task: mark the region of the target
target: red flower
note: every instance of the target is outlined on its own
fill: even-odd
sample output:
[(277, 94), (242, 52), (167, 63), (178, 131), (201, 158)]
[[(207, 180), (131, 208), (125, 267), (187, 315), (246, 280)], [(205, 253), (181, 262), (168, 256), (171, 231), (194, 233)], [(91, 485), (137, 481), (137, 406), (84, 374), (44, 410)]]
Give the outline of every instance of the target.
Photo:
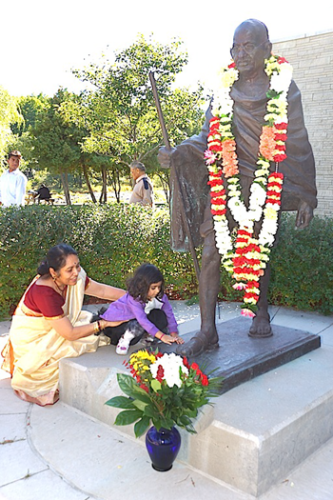
[(287, 155), (285, 154), (279, 154), (275, 155), (273, 159), (274, 159), (274, 161), (278, 163), (284, 161), (287, 157)]
[(282, 145), (276, 144), (275, 149), (279, 151), (285, 151), (286, 149), (286, 148), (285, 144)]
[(254, 288), (259, 288), (259, 286), (260, 286), (258, 282), (254, 281), (249, 281), (247, 284), (247, 288), (256, 287)]
[(258, 294), (257, 294), (253, 292), (248, 292), (244, 294), (244, 298), (249, 298), (247, 299), (254, 298), (252, 299), (258, 300), (259, 297)]
[(204, 374), (202, 374), (201, 381), (202, 385), (204, 386), (208, 386), (209, 384), (209, 382), (208, 377)]
[(223, 186), (223, 181), (222, 183), (221, 179), (214, 179), (210, 180), (206, 183), (212, 187), (215, 186)]
[(240, 229), (238, 231), (239, 236), (240, 235), (244, 235), (250, 237), (251, 237), (252, 233), (248, 231)]
[(208, 149), (212, 151), (221, 152), (222, 150), (222, 146), (221, 144), (217, 144), (211, 143), (213, 144), (209, 144), (208, 148), (210, 148)]
[(281, 194), (275, 191), (273, 191), (267, 190), (267, 197), (279, 197), (280, 195)]
[(187, 358), (185, 356), (183, 359), (183, 363), (186, 368), (190, 369), (190, 366)]
[(219, 198), (215, 198), (211, 200), (212, 204), (217, 205), (226, 205), (226, 200)]
[(274, 127), (278, 130), (286, 130), (288, 126), (288, 124), (284, 122), (280, 123), (274, 124)]
[(212, 215), (225, 215), (227, 210), (225, 209), (223, 210), (211, 210)]
[(214, 116), (211, 120), (210, 118), (210, 131), (218, 130), (219, 128), (220, 123), (219, 118), (215, 117)]
[(281, 202), (278, 200), (270, 198), (267, 198), (266, 200), (266, 204), (272, 203), (270, 204), (276, 204), (281, 205)]
[(164, 377), (164, 369), (162, 365), (159, 365), (156, 376), (156, 378), (161, 384)]
[(233, 259), (233, 263), (235, 267), (241, 267), (246, 263), (246, 259), (243, 257), (236, 257)]
[(145, 392), (149, 393), (149, 391), (148, 387), (144, 384), (140, 384), (140, 388), (144, 390)]
[(235, 62), (233, 62), (228, 65), (228, 69), (231, 69), (236, 67), (236, 66)]
[(284, 179), (282, 178), (284, 178), (284, 174), (281, 172), (277, 172), (270, 174), (269, 179), (269, 180), (275, 177), (276, 178)]
[(190, 367), (192, 369), (195, 371), (199, 369), (199, 367), (197, 363), (192, 363)]
[(277, 61), (278, 64), (288, 63), (288, 61), (283, 57), (279, 56), (278, 60)]
[(267, 185), (268, 190), (272, 187), (277, 187), (281, 189), (282, 186), (281, 183), (275, 181), (271, 181), (268, 183), (268, 187)]
[(287, 134), (286, 134), (278, 133), (280, 134), (275, 134), (275, 141), (284, 141), (284, 143), (287, 139)]
[(212, 198), (225, 195), (226, 192), (224, 188), (223, 190), (212, 192), (210, 192), (210, 195)]

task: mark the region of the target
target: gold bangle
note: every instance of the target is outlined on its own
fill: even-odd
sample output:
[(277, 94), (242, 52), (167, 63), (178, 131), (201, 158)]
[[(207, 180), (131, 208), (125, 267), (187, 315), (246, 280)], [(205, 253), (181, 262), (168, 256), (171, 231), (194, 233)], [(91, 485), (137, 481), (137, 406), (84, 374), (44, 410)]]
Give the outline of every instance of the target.
[(94, 329), (93, 333), (95, 334), (99, 333), (100, 329), (99, 331), (99, 326), (98, 322), (95, 322), (94, 325)]

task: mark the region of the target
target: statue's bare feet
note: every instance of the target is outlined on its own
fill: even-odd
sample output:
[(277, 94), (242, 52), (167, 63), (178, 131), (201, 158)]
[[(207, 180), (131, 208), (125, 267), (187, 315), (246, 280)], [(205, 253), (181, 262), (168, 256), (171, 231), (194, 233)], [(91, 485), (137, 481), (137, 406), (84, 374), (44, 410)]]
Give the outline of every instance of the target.
[(273, 334), (270, 323), (269, 316), (258, 315), (253, 318), (251, 327), (250, 328), (248, 335), (255, 338), (263, 338), (272, 336)]
[(215, 349), (219, 347), (217, 330), (213, 327), (213, 332), (210, 331), (208, 335), (203, 331), (198, 332), (195, 336), (190, 339), (190, 341), (184, 344), (177, 347), (177, 353), (183, 356), (190, 357), (194, 357), (200, 354), (205, 351), (209, 351)]

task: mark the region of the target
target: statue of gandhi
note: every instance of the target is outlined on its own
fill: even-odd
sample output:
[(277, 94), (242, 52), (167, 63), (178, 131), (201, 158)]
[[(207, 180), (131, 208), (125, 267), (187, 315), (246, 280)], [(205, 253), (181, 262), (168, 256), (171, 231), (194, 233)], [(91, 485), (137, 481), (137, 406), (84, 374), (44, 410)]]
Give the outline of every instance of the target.
[[(210, 199), (207, 186), (208, 174), (203, 157), (206, 149), (209, 124), (212, 114), (210, 108), (206, 111), (206, 120), (200, 134), (192, 137), (173, 149), (161, 148), (158, 156), (161, 166), (165, 168), (174, 167), (171, 171), (170, 189), (171, 193), (171, 242), (174, 250), (185, 251), (189, 250), (189, 243), (179, 207), (179, 197), (182, 196), (190, 229), (192, 242), (196, 246), (203, 242), (203, 249), (201, 269), (199, 281), (199, 298), (201, 317), (201, 328), (189, 342), (178, 348), (179, 353), (188, 356), (195, 356), (206, 350), (217, 349), (219, 340), (215, 322), (216, 303), (220, 285), (220, 256), (216, 247), (212, 216), (210, 210)], [(264, 60), (270, 57), (272, 45), (269, 39), (267, 27), (261, 21), (250, 19), (238, 26), (234, 34), (231, 54), (239, 73), (239, 77), (232, 87), (230, 95), (234, 102), (233, 115), (233, 131), (235, 137), (243, 199), (248, 204), (250, 186), (253, 180), (258, 156), (260, 136), (266, 112), (267, 94), (269, 87), (269, 79), (264, 70)], [(284, 175), (284, 183), (282, 197), (282, 211), (297, 211), (296, 228), (302, 229), (308, 226), (313, 216), (313, 210), (316, 206), (315, 163), (304, 122), (300, 92), (293, 79), (288, 92), (288, 137), (286, 143), (287, 159), (280, 163), (279, 169)], [(256, 315), (253, 319), (249, 335), (255, 337), (267, 337), (272, 335), (268, 310), (267, 296), (270, 274), (269, 264), (264, 275), (260, 280), (260, 296)], [(182, 188), (180, 193), (172, 170), (176, 170)], [(230, 218), (230, 230), (235, 226)]]

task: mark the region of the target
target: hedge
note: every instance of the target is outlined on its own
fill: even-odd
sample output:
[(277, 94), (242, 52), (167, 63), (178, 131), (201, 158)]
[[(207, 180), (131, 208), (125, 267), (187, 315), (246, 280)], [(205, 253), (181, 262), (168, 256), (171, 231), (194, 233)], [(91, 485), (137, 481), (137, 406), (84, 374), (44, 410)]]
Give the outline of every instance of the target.
[[(170, 248), (169, 239), (170, 223), (167, 209), (159, 209), (154, 212), (136, 205), (84, 205), (80, 206), (32, 206), (0, 209), (0, 318), (8, 318), (36, 271), (37, 266), (50, 247), (60, 242), (69, 243), (77, 250), (83, 267), (92, 278), (98, 281), (125, 288), (126, 279), (141, 262), (151, 262), (162, 270), (171, 298), (188, 298), (197, 296), (198, 286), (190, 253), (174, 253)], [(314, 218), (309, 229), (298, 231), (294, 229), (294, 216), (283, 215), (281, 223), (279, 245), (272, 251), (272, 273), (269, 296), (271, 303), (307, 310), (315, 310), (325, 314), (333, 313), (333, 261), (332, 257), (333, 223), (331, 219)], [(222, 271), (220, 300), (240, 300), (240, 295), (232, 289), (228, 276)]]

